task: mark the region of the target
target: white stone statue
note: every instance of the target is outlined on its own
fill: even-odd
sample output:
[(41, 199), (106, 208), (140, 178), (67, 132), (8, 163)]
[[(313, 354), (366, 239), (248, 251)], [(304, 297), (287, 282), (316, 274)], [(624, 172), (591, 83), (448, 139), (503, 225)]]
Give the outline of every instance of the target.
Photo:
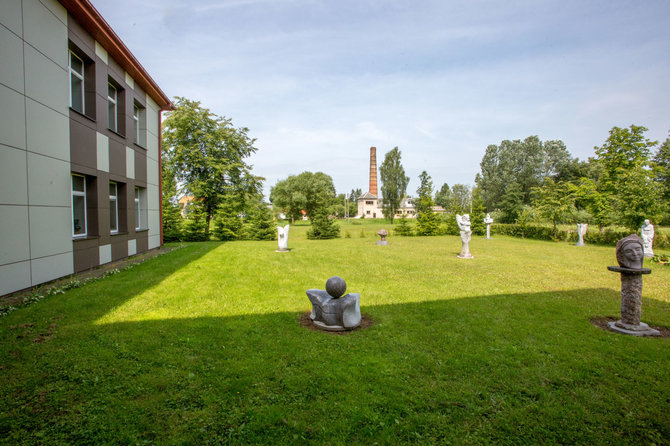
[(462, 216), (457, 214), (456, 219), (460, 230), (460, 234), (462, 242), (462, 248), (461, 252), (458, 257), (461, 258), (465, 258), (469, 259), (473, 257), (469, 251), (469, 243), (471, 239), (471, 233), (472, 235), (470, 217), (467, 213)]
[(644, 257), (654, 257), (653, 248), (653, 239), (655, 234), (654, 229), (654, 225), (652, 225), (648, 219), (645, 219), (643, 224), (641, 228), (641, 236), (643, 244)]
[(584, 224), (578, 223), (577, 226), (578, 236), (578, 240), (575, 246), (585, 246), (585, 244), (583, 238), (586, 233), (588, 228), (588, 224)]
[(288, 244), (289, 229), (289, 225), (284, 226), (286, 227), (277, 226), (278, 238), (278, 252), (287, 252), (288, 250), (287, 246)]
[(484, 218), (484, 222), (486, 225), (486, 239), (491, 239), (490, 234), (490, 227), (493, 222), (493, 219), (489, 216), (491, 215), (487, 213), (485, 219)]

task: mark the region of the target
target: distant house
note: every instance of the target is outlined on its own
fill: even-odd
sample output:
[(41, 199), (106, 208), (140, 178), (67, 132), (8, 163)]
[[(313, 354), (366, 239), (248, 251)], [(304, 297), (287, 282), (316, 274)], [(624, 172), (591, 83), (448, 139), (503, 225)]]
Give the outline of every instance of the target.
[(161, 246), (160, 183), (160, 112), (173, 108), (169, 99), (88, 0), (2, 0), (0, 10), (0, 188), (0, 296)]
[(178, 203), (181, 209), (181, 215), (184, 219), (188, 215), (189, 211), (190, 204), (193, 202), (194, 198), (193, 196), (187, 195), (179, 199)]

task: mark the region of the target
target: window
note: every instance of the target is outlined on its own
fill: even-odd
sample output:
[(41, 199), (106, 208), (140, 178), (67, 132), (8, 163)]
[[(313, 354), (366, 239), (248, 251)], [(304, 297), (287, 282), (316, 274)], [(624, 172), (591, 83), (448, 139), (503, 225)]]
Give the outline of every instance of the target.
[(110, 83), (108, 83), (108, 128), (115, 132), (119, 131), (118, 130), (118, 122), (117, 109), (118, 93), (116, 87)]
[(373, 201), (365, 201), (365, 204), (368, 205), (373, 205)]
[(84, 97), (85, 93), (84, 82), (84, 61), (78, 56), (71, 51), (69, 53), (70, 92), (70, 107), (83, 114), (85, 113), (85, 104)]
[(146, 138), (145, 134), (146, 126), (146, 111), (144, 107), (140, 104), (138, 102), (134, 102), (133, 116), (133, 120), (134, 132), (133, 131), (134, 139), (134, 143), (143, 147), (146, 145)]
[(80, 175), (72, 174), (72, 186), (71, 190), (72, 198), (72, 217), (73, 237), (84, 237), (87, 235), (86, 218), (86, 180), (84, 176)]
[(119, 228), (118, 225), (118, 187), (116, 182), (110, 182), (109, 185), (110, 214), (110, 233), (118, 233)]

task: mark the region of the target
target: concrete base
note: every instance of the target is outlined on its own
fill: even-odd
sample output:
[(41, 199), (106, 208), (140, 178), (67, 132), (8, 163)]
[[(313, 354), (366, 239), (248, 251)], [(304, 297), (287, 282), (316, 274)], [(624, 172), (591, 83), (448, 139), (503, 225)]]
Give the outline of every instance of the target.
[(660, 336), (660, 332), (648, 326), (648, 324), (640, 322), (639, 326), (630, 326), (629, 324), (625, 324), (620, 321), (614, 322), (608, 322), (608, 327), (613, 330), (620, 333), (635, 336)]
[(280, 250), (279, 249), (274, 252), (290, 252), (290, 249)]
[(387, 241), (378, 241), (377, 240), (376, 245), (383, 246), (388, 246), (389, 244), (389, 242)]
[(574, 245), (577, 246), (586, 246), (584, 242), (578, 242)]
[(457, 257), (463, 259), (473, 259), (474, 257), (469, 253), (468, 253), (464, 255), (459, 254)]
[(347, 331), (355, 329), (360, 323), (357, 325), (349, 328), (341, 326), (335, 325), (330, 326), (325, 324), (325, 323), (318, 321), (312, 320), (312, 323), (318, 327), (319, 328), (326, 331), (336, 332)]

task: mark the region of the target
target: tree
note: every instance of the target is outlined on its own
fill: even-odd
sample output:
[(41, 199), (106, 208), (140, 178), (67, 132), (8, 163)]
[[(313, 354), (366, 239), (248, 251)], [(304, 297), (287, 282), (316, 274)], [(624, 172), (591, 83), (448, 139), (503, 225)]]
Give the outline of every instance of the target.
[(568, 215), (574, 212), (574, 206), (575, 198), (573, 192), (573, 188), (570, 183), (558, 183), (550, 178), (546, 178), (543, 186), (537, 187), (533, 189), (535, 208), (540, 215), (551, 220), (553, 224), (553, 230), (554, 238), (558, 237), (557, 225)]
[(356, 203), (358, 199), (362, 194), (362, 190), (359, 188), (355, 189), (352, 189), (352, 190), (349, 196), (349, 200), (354, 203)]
[(255, 140), (248, 137), (248, 128), (233, 128), (231, 120), (216, 115), (208, 109), (201, 106), (199, 102), (177, 97), (175, 101), (175, 109), (167, 114), (163, 127), (162, 142), (166, 163), (173, 170), (176, 179), (184, 185), (184, 190), (194, 196), (194, 202), (199, 203), (205, 219), (205, 233), (209, 234), (210, 222), (224, 196), (234, 190), (259, 190), (262, 179), (251, 175), (251, 166), (244, 161), (257, 150), (253, 145)]
[(302, 217), (301, 211), (305, 209), (306, 198), (303, 190), (299, 187), (297, 176), (291, 174), (287, 179), (278, 181), (271, 189), (270, 196), (270, 200), (274, 208), (284, 213), (290, 219), (292, 223), (296, 220)]
[(474, 188), (471, 194), (472, 198), (472, 209), (470, 213), (471, 229), (474, 235), (484, 235), (486, 232), (486, 224), (484, 223), (485, 213), (486, 215), (484, 204), (482, 199), (481, 194), (478, 188)]
[(438, 205), (448, 211), (452, 209), (452, 199), (451, 190), (448, 184), (444, 183), (438, 192), (436, 192), (434, 201)]
[(255, 240), (276, 240), (277, 232), (276, 227), (271, 212), (263, 201), (259, 200), (250, 208), (248, 217), (245, 222), (244, 234), (246, 239)]
[(405, 195), (409, 179), (406, 175), (401, 163), (401, 151), (396, 147), (385, 154), (385, 158), (380, 167), (380, 173), (382, 197), (382, 210), (385, 217), (392, 223), (396, 213), (400, 206), (400, 202)]
[(305, 210), (310, 218), (315, 210), (324, 210), (326, 215), (330, 214), (332, 206), (336, 204), (335, 188), (331, 177), (325, 173), (319, 172), (314, 173), (306, 171), (298, 175), (289, 176), (286, 180), (280, 181), (271, 189), (270, 199), (274, 206), (280, 209), (291, 216), (292, 220), (301, 216), (301, 211)]
[(658, 152), (655, 154), (652, 165), (655, 181), (659, 184), (662, 197), (665, 207), (664, 211), (665, 215), (664, 220), (666, 224), (670, 223), (670, 136), (659, 148)]
[(493, 145), (488, 146), (480, 164), (481, 172), (476, 178), (476, 183), (481, 191), (483, 201), (487, 211), (501, 208), (501, 204), (506, 198), (509, 203), (511, 197), (504, 197), (513, 190), (515, 204), (525, 205), (530, 204), (531, 200), (531, 190), (535, 187), (540, 186), (546, 177), (555, 178), (566, 173), (575, 163), (561, 140), (551, 140), (543, 142), (536, 136), (531, 136), (523, 140), (503, 140), (499, 146)]
[(654, 181), (652, 177), (651, 149), (657, 145), (657, 141), (652, 141), (643, 136), (647, 129), (642, 126), (632, 125), (628, 128), (613, 127), (610, 131), (609, 137), (601, 147), (595, 147), (598, 163), (602, 166), (603, 172), (601, 182), (603, 192), (610, 194), (613, 198), (613, 207), (619, 222), (631, 229), (637, 229), (646, 217), (651, 220), (659, 218), (662, 212), (661, 198), (663, 192), (658, 182)]
[(164, 242), (178, 241), (182, 238), (181, 228), (182, 220), (177, 198), (177, 185), (172, 170), (167, 167), (165, 161), (161, 165), (162, 189), (162, 197), (161, 202), (162, 214), (163, 238)]
[(312, 225), (311, 229), (307, 232), (307, 239), (330, 239), (339, 237), (340, 229), (338, 224), (333, 220), (329, 219), (326, 208), (314, 208), (310, 214), (310, 220)]
[(243, 224), (240, 215), (240, 207), (237, 200), (235, 200), (228, 198), (221, 203), (214, 218), (214, 234), (219, 240), (226, 241), (236, 240), (241, 238), (241, 232)]
[(440, 231), (440, 220), (438, 215), (433, 211), (432, 207), (434, 203), (432, 198), (433, 190), (432, 180), (425, 170), (419, 175), (420, 185), (417, 191), (418, 198), (414, 201), (417, 212), (416, 223), (416, 234), (428, 236), (439, 235)]
[(601, 192), (595, 182), (589, 178), (582, 178), (576, 186), (575, 191), (576, 202), (577, 206), (584, 208), (593, 217), (593, 223), (597, 224), (601, 233), (604, 231), (604, 227), (611, 222), (612, 215), (612, 200), (609, 195)]
[(451, 191), (452, 202), (451, 211), (452, 213), (461, 214), (470, 212), (471, 200), (471, 190), (469, 186), (462, 184), (453, 184)]

